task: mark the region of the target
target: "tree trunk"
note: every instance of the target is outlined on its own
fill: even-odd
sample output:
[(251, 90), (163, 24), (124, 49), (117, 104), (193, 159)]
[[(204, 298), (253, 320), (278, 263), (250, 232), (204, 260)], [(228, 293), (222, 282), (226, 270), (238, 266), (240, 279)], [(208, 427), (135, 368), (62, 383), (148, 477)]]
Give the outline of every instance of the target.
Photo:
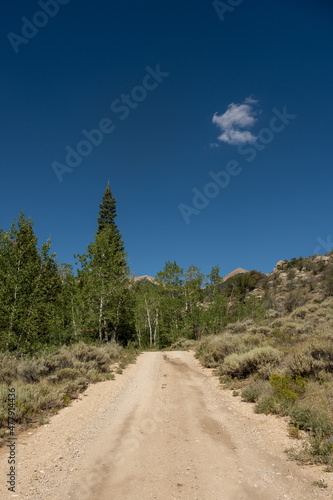
[(17, 271), (17, 275), (16, 279), (14, 295), (14, 302), (11, 315), (10, 323), (9, 332), (12, 333), (14, 324), (14, 320), (15, 316), (17, 301), (18, 284), (18, 280), (20, 271), (20, 259), (19, 259)]
[(156, 346), (157, 333), (158, 327), (158, 319), (159, 315), (158, 310), (157, 308), (156, 313), (155, 323), (154, 330), (154, 346)]
[(149, 327), (149, 331), (150, 345), (152, 345), (153, 341), (153, 337), (151, 321), (149, 308), (147, 303), (146, 296), (145, 299), (146, 308), (148, 323)]
[(103, 306), (103, 298), (101, 295), (100, 299), (99, 316), (99, 338), (100, 344), (102, 341), (102, 324)]
[(107, 321), (105, 317), (104, 319), (104, 331), (105, 341), (108, 342), (108, 336), (107, 325)]
[(77, 338), (77, 330), (75, 318), (74, 307), (73, 294), (71, 291), (71, 304), (72, 320), (74, 333), (76, 340)]

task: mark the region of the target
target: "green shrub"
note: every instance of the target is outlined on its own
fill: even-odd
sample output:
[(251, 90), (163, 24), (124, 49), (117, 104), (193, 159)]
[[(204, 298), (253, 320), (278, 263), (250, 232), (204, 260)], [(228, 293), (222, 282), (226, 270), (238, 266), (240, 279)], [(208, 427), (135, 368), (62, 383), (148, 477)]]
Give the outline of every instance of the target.
[(102, 348), (98, 348), (95, 353), (95, 359), (99, 370), (105, 373), (106, 372), (108, 371), (110, 364), (110, 359), (108, 355), (105, 352), (104, 353)]
[(314, 435), (319, 433), (321, 435), (327, 437), (331, 435), (332, 431), (332, 424), (328, 421), (329, 420), (318, 413), (318, 412), (309, 408), (304, 407), (297, 405), (295, 405), (290, 412), (291, 423), (299, 426), (299, 428), (304, 430), (309, 431)]
[(275, 373), (270, 377), (270, 383), (273, 389), (275, 394), (279, 399), (283, 399), (287, 400), (291, 402), (296, 400), (298, 396), (304, 394), (306, 387), (306, 380), (302, 377), (298, 375), (294, 378), (287, 376), (283, 375), (279, 375)]
[(75, 380), (66, 382), (66, 383), (63, 387), (63, 391), (65, 395), (67, 395), (71, 397), (73, 397), (78, 393), (83, 392), (88, 386), (88, 380), (84, 377), (80, 377), (76, 379)]
[(315, 434), (310, 437), (310, 453), (316, 457), (316, 462), (327, 464), (331, 462), (333, 453), (333, 448), (332, 439), (325, 437), (327, 436), (320, 431), (322, 430), (318, 430)]
[(260, 390), (257, 388), (252, 386), (248, 386), (244, 388), (241, 395), (244, 400), (248, 402), (256, 402), (259, 398), (260, 394)]
[(257, 414), (263, 413), (267, 415), (271, 413), (272, 414), (278, 414), (279, 412), (279, 408), (275, 399), (273, 396), (267, 396), (267, 395), (262, 398), (260, 398), (256, 404), (255, 409), (255, 413), (259, 413)]

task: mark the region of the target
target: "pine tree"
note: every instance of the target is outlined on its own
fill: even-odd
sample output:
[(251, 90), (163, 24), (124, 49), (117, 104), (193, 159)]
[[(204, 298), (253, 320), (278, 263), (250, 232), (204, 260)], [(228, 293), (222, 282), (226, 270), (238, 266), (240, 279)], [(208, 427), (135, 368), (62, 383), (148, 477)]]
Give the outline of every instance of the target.
[(107, 187), (103, 195), (102, 202), (99, 206), (99, 215), (97, 219), (98, 223), (97, 235), (101, 233), (104, 229), (109, 228), (111, 229), (111, 235), (112, 241), (109, 242), (111, 244), (115, 243), (115, 247), (124, 254), (124, 261), (125, 259), (125, 251), (123, 241), (115, 220), (117, 216), (116, 204), (116, 200), (111, 191), (109, 180), (107, 186)]
[[(116, 253), (115, 258), (119, 263), (119, 270), (120, 274), (127, 273), (127, 258), (122, 238), (115, 220), (117, 216), (116, 204), (116, 200), (111, 191), (109, 180), (107, 186), (107, 187), (103, 195), (102, 202), (99, 206), (99, 215), (97, 219), (98, 223), (97, 236), (102, 232), (107, 229), (109, 235), (108, 239), (110, 248), (112, 247)], [(119, 260), (119, 251), (122, 257)]]
[(107, 186), (102, 199), (102, 203), (99, 206), (100, 208), (98, 220), (98, 226), (97, 235), (107, 226), (112, 226), (115, 230), (117, 227), (115, 223), (115, 217), (117, 216), (116, 205), (116, 200), (111, 192), (109, 180)]
[(111, 192), (109, 181), (100, 205), (97, 231), (94, 241), (89, 245), (85, 254), (76, 256), (82, 265), (79, 274), (81, 288), (82, 302), (84, 302), (83, 321), (96, 338), (97, 329), (99, 340), (119, 340), (125, 343), (129, 340), (128, 336), (131, 331), (131, 309), (129, 297), (129, 269), (127, 263), (127, 257), (121, 235), (115, 221), (116, 213), (116, 201)]

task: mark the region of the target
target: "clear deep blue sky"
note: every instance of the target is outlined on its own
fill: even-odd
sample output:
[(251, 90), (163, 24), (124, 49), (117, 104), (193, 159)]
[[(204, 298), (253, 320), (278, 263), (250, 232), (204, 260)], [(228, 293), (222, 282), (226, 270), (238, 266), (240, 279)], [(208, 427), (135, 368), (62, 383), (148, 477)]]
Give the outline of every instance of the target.
[[(193, 263), (207, 273), (218, 263), (223, 276), (237, 267), (270, 272), (278, 260), (329, 251), (333, 232), (332, 160), (333, 4), (324, 0), (257, 0), (229, 1), (234, 7), (219, 15), (212, 2), (207, 0), (120, 2), (101, 0), (63, 0), (54, 18), (36, 14), (42, 10), (37, 1), (16, 0), (1, 4), (1, 194), (0, 227), (8, 231), (12, 218), (18, 218), (20, 209), (34, 221), (35, 232), (42, 244), (51, 234), (52, 248), (60, 262), (74, 263), (73, 253), (83, 253), (94, 236), (99, 205), (108, 180), (117, 202), (119, 227), (123, 236), (132, 273), (155, 276), (168, 259), (186, 268)], [(105, 117), (112, 120), (113, 132), (103, 135), (103, 142), (92, 150), (73, 171), (64, 173), (60, 183), (52, 167), (53, 162), (65, 163), (66, 145), (75, 149), (84, 138), (81, 131), (95, 129)], [(231, 160), (239, 173), (230, 177), (230, 181), (215, 197), (201, 201), (203, 209), (193, 206), (194, 187), (202, 193), (212, 179), (208, 173), (225, 171)], [(243, 137), (250, 136), (249, 143), (242, 146), (218, 138), (225, 132), (229, 138), (234, 130)], [(270, 129), (275, 110), (282, 113), (285, 106), (288, 114), (297, 115), (281, 128), (281, 122), (273, 121), (274, 132)], [(247, 127), (224, 114), (241, 110), (253, 120)], [(139, 99), (119, 110), (121, 94), (132, 94)], [(167, 75), (156, 85), (146, 68), (157, 69)], [(181, 203), (195, 210), (186, 223), (179, 209)], [(44, 25), (34, 32), (22, 18)], [(216, 113), (225, 129), (212, 121)], [(318, 238), (325, 242), (327, 248), (318, 249)], [(134, 89), (144, 82), (151, 90)]]

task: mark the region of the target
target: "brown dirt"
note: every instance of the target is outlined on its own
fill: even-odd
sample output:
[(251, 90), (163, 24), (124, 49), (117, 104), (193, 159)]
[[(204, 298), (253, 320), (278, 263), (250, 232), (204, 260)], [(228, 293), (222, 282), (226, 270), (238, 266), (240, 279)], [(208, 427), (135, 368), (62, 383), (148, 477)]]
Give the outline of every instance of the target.
[[(52, 500), (142, 500), (150, 499), (227, 500), (248, 500), (332, 498), (333, 474), (325, 472), (319, 467), (301, 467), (287, 458), (284, 449), (295, 443), (287, 434), (287, 421), (278, 417), (253, 414), (253, 406), (232, 396), (231, 391), (223, 390), (210, 370), (202, 368), (191, 352), (148, 352), (139, 356), (135, 365), (131, 365), (113, 381), (102, 382), (89, 387), (81, 398), (52, 418), (49, 424), (19, 436), (17, 450), (19, 461), (17, 490), (15, 494), (6, 491), (7, 449), (0, 450), (0, 497), (37, 500), (48, 498)], [(311, 483), (324, 478), (329, 488), (321, 489)]]

